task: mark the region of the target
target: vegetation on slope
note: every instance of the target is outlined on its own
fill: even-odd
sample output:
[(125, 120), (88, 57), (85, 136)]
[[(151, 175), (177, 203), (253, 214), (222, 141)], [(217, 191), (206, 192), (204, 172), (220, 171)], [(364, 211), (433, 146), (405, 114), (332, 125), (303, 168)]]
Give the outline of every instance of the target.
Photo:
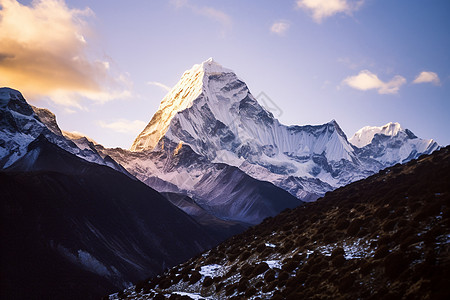
[(285, 211), (273, 218), (268, 218), (261, 224), (251, 228), (242, 234), (231, 238), (217, 247), (174, 268), (159, 276), (111, 296), (110, 298), (138, 299), (180, 299), (195, 295), (211, 299), (317, 299), (329, 298), (338, 299), (450, 299), (450, 183), (450, 147), (446, 147), (428, 156), (423, 156), (404, 165), (396, 165), (366, 179), (330, 192), (316, 202), (294, 209)]

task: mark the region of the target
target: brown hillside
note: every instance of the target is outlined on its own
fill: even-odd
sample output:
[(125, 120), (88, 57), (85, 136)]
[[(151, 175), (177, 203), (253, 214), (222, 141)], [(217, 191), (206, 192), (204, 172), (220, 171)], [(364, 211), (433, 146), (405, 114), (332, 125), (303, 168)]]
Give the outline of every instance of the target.
[(450, 299), (450, 147), (446, 147), (429, 156), (425, 156), (404, 165), (396, 165), (368, 178), (328, 193), (322, 199), (299, 208), (285, 211), (276, 217), (267, 219), (243, 233), (228, 240), (217, 247), (170, 270), (162, 275), (111, 296), (111, 298), (139, 299), (181, 299), (183, 295), (198, 295), (210, 299), (442, 299)]

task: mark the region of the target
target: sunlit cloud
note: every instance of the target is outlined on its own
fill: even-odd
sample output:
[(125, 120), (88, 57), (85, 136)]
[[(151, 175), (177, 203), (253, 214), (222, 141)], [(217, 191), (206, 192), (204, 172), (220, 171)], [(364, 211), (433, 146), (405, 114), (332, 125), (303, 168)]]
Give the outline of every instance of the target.
[(100, 127), (112, 130), (116, 132), (123, 133), (127, 133), (128, 135), (135, 136), (141, 132), (145, 127), (148, 124), (145, 122), (140, 120), (136, 120), (132, 121), (125, 119), (118, 119), (118, 120), (111, 122), (107, 123), (109, 122), (99, 121), (98, 123)]
[(73, 9), (68, 7), (63, 0), (35, 0), (28, 5), (23, 5), (15, 0), (0, 0), (0, 75), (1, 85), (18, 89), (29, 99), (38, 99), (44, 97), (48, 97), (57, 104), (69, 107), (82, 109), (82, 98), (86, 98), (97, 103), (102, 103), (115, 99), (130, 96), (129, 88), (130, 83), (126, 75), (112, 72), (109, 60), (89, 58), (88, 38), (90, 31), (85, 20), (95, 14), (89, 8), (81, 9)]
[(280, 21), (273, 23), (270, 29), (271, 32), (276, 34), (279, 35), (284, 35), (290, 27), (290, 24), (286, 21)]
[(171, 89), (170, 87), (164, 84), (159, 82), (151, 81), (152, 82), (147, 82), (148, 85), (151, 85), (156, 86), (164, 90), (165, 91), (169, 92)]
[(374, 74), (367, 70), (361, 70), (358, 75), (354, 76), (350, 76), (343, 80), (343, 83), (355, 89), (364, 91), (369, 90), (376, 90), (380, 94), (396, 94), (402, 85), (406, 83), (406, 79), (399, 75), (394, 76), (390, 81), (386, 82), (380, 80), (376, 74)]
[(365, 0), (302, 0), (298, 0), (296, 3), (298, 8), (301, 8), (311, 13), (313, 18), (317, 23), (321, 23), (324, 19), (332, 16), (339, 13), (350, 14), (360, 8), (364, 1)]
[(188, 0), (172, 0), (171, 2), (173, 6), (178, 9), (183, 8), (187, 8), (196, 14), (206, 17), (222, 25), (222, 34), (224, 34), (227, 30), (231, 29), (233, 22), (231, 17), (227, 14), (219, 10), (209, 6), (201, 6), (193, 4)]
[(418, 75), (417, 75), (413, 82), (414, 84), (423, 83), (431, 83), (435, 85), (439, 85), (440, 83), (440, 79), (437, 73), (429, 71), (423, 71)]

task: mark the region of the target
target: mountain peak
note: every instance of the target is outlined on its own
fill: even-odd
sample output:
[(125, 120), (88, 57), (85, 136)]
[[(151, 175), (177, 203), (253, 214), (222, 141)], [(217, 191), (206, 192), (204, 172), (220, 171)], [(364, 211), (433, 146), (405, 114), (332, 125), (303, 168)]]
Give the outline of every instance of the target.
[(381, 134), (393, 137), (397, 135), (401, 131), (403, 131), (403, 129), (399, 123), (395, 122), (390, 122), (380, 127), (374, 126), (366, 126), (357, 131), (351, 139), (349, 139), (349, 142), (356, 146), (360, 148), (370, 144), (376, 133), (377, 134)]
[[(210, 58), (200, 64), (200, 65), (202, 69), (205, 74), (214, 74), (229, 73), (233, 73), (233, 71), (229, 69), (225, 68), (211, 57)], [(195, 64), (193, 68), (195, 68), (196, 65)]]
[(340, 127), (336, 120), (334, 119), (331, 120), (331, 121), (326, 124), (330, 125), (335, 128), (336, 132), (347, 140), (347, 138), (344, 132)]
[(3, 100), (8, 100), (12, 97), (10, 96), (15, 96), (16, 99), (19, 95), (22, 97), (21, 93), (17, 90), (11, 88), (5, 87), (1, 87), (0, 90), (0, 99)]
[(138, 136), (131, 147), (130, 151), (136, 151), (154, 148), (160, 139), (167, 131), (171, 121), (177, 113), (189, 108), (193, 105), (194, 100), (199, 99), (202, 93), (210, 94), (208, 91), (208, 84), (211, 76), (225, 74), (235, 76), (232, 70), (223, 67), (211, 58), (203, 62), (195, 65), (190, 69), (184, 72), (180, 80), (163, 99), (158, 110), (152, 118), (150, 122)]

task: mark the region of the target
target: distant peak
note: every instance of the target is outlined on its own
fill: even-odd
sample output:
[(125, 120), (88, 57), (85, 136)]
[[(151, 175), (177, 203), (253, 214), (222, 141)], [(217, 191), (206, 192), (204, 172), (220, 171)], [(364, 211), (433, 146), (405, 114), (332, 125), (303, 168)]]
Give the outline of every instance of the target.
[(366, 126), (357, 131), (353, 137), (348, 141), (354, 145), (360, 148), (370, 143), (375, 135), (376, 134), (382, 134), (388, 136), (393, 136), (391, 137), (397, 136), (399, 132), (403, 131), (401, 125), (397, 122), (390, 122), (380, 127), (374, 126)]
[(346, 135), (345, 134), (342, 130), (339, 125), (335, 119), (332, 119), (331, 121), (326, 124), (333, 126), (338, 134), (339, 134), (347, 139)]
[(335, 119), (332, 119), (332, 120), (327, 123), (334, 126), (338, 125)]

